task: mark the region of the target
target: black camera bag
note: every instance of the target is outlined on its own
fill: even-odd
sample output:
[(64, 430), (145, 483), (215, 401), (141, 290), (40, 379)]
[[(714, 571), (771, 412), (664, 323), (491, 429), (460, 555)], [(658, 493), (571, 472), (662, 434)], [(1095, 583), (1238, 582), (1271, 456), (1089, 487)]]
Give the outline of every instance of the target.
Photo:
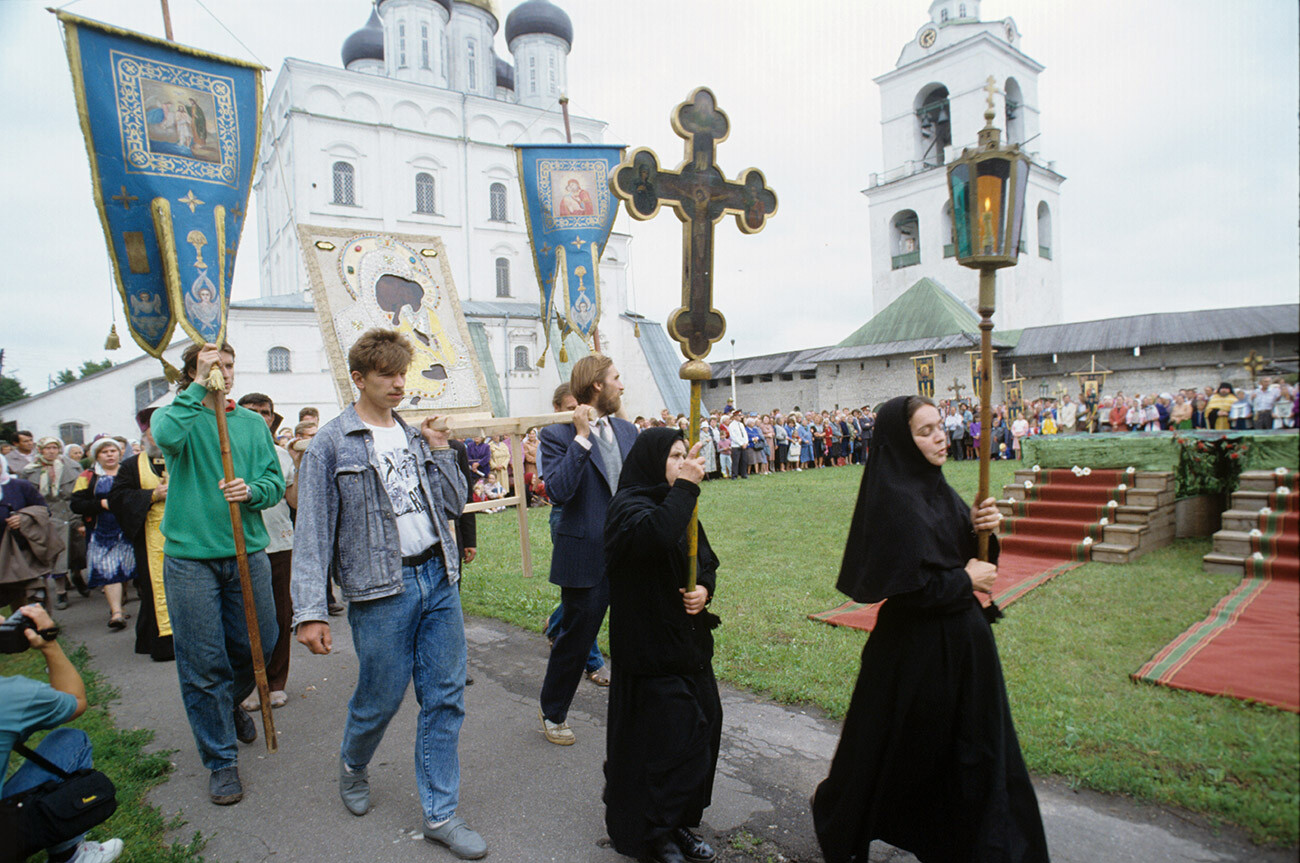
[[(2, 860), (23, 860), (41, 850), (69, 840), (106, 821), (117, 809), (116, 789), (111, 780), (100, 771), (88, 768), (71, 773), (63, 770), (22, 744), (15, 744), (14, 750), (57, 777), (26, 791), (0, 799), (0, 823), (5, 825), (5, 835), (17, 837), (17, 845), (8, 845), (0, 854)], [(10, 852), (17, 852), (17, 856), (9, 857)]]

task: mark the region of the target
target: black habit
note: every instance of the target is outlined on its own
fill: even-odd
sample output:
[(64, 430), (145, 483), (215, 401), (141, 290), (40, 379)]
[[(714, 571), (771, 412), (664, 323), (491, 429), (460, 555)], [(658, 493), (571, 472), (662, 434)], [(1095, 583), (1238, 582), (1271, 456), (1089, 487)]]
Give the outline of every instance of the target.
[[(670, 487), (665, 476), (667, 458), (673, 443), (683, 438), (677, 429), (654, 428), (641, 432), (624, 462), (618, 490), (609, 507), (605, 531), (607, 571), (610, 583), (610, 649), (616, 668), (609, 693), (605, 795), (607, 828), (614, 848), (622, 854), (639, 857), (678, 827), (697, 827), (710, 801), (721, 736), (722, 709), (711, 664), (716, 617), (706, 609), (693, 616), (686, 613), (681, 592), (688, 578), (687, 530), (700, 486), (680, 478)], [(713, 595), (718, 564), (701, 524), (698, 531), (697, 583)]]
[[(146, 521), (152, 502), (153, 489), (142, 489), (139, 464), (140, 455), (134, 455), (122, 462), (107, 499), (109, 508), (121, 527), (124, 535), (133, 545), (136, 564), (136, 574), (133, 581), (140, 599), (140, 607), (137, 619), (135, 650), (137, 654), (149, 655), (156, 661), (174, 661), (173, 635), (159, 636), (146, 541)], [(165, 470), (164, 460), (159, 458), (151, 463), (155, 475), (161, 477)]]
[(914, 853), (924, 863), (971, 861), (1035, 863), (1049, 859), (1036, 798), (1015, 733), (989, 617), (997, 615), (980, 609), (964, 565), (976, 555), (977, 542), (967, 506), (921, 453), (911, 436), (905, 396), (888, 401), (879, 412), (837, 587), (858, 602), (885, 601), (862, 655), (861, 669), (828, 778), (819, 785), (813, 799), (814, 824), (826, 863), (866, 863), (871, 841), (878, 839)]

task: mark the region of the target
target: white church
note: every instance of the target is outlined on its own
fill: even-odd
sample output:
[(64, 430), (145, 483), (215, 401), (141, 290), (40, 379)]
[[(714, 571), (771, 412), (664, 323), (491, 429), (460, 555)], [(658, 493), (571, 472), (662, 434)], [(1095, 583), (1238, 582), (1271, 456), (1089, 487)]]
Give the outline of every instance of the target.
[[(569, 15), (548, 0), (528, 0), (514, 8), (503, 24), (509, 62), (495, 51), (500, 19), (495, 0), (377, 0), (366, 23), (343, 43), (340, 67), (287, 58), (268, 93), (254, 186), (261, 297), (231, 303), (227, 338), (236, 349), (236, 392), (264, 391), (290, 421), (306, 405), (316, 406), (327, 421), (353, 396), (335, 393), (296, 230), (297, 224), (439, 237), (444, 243), (475, 351), (487, 379), (495, 415), (549, 413), (552, 392), (586, 348), (573, 336), (567, 341), (566, 362), (559, 362), (558, 332), (554, 331), (547, 359), (537, 279), (527, 236), (513, 144), (567, 140), (559, 99), (569, 91), (566, 61), (574, 40)], [(681, 358), (661, 325), (632, 312), (628, 298), (629, 234), (614, 231), (601, 258), (600, 350), (614, 359), (627, 387), (624, 401), (632, 415), (686, 410), (689, 388), (676, 374)], [(77, 383), (60, 386), (4, 408), (4, 418), (36, 433), (80, 442), (103, 430), (135, 437), (134, 412), (167, 393), (159, 362), (142, 355)], [(593, 118), (569, 119), (574, 143), (601, 143), (606, 124)], [(166, 356), (174, 365), (186, 343), (179, 338)]]

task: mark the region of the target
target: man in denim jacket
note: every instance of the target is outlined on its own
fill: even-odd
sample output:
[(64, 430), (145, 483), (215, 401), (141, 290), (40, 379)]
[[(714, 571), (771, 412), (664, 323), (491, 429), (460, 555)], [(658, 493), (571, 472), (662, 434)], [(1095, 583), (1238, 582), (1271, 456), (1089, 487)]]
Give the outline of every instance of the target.
[(459, 786), (458, 736), (463, 718), (467, 651), (457, 587), (460, 557), (449, 521), (460, 515), (467, 488), (444, 427), (431, 416), (418, 431), (405, 423), (394, 410), (404, 397), (405, 374), (413, 356), (410, 342), (399, 332), (378, 328), (365, 332), (349, 351), (349, 369), (360, 398), (320, 430), (303, 456), (298, 473), (298, 503), (291, 587), (297, 640), (317, 654), (329, 654), (332, 645), (327, 608), (327, 578), (334, 577), (348, 603), (348, 618), (360, 667), (357, 684), (349, 705), (340, 756), (340, 794), (347, 809), (358, 817), (369, 811), (369, 763), (412, 678), (420, 709), (415, 753), (425, 838), (446, 846), (462, 860), (486, 856), (486, 842), (456, 814)]

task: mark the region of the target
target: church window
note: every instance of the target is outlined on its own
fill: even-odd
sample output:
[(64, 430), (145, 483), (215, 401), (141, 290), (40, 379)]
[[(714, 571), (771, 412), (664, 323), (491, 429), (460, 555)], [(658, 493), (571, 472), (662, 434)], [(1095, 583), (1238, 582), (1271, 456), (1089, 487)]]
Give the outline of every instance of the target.
[(899, 269), (920, 263), (921, 255), (919, 236), (919, 222), (916, 212), (912, 210), (904, 210), (896, 214), (891, 221), (891, 249), (892, 269)]
[(966, 7), (964, 3), (959, 4), (959, 8), (958, 12), (959, 18), (966, 19)]
[(421, 25), (421, 67), (425, 69), (431, 68), (430, 61), (430, 47), (428, 25), (423, 23)]
[(495, 270), (496, 296), (499, 298), (507, 298), (511, 296), (510, 289), (510, 263), (508, 259), (504, 257), (499, 257), (495, 259)]
[(1041, 201), (1038, 206), (1037, 213), (1038, 251), (1040, 257), (1050, 260), (1052, 256), (1051, 215), (1047, 202)]
[(404, 21), (398, 21), (398, 68), (405, 68), (407, 64), (406, 59), (406, 26)]
[(533, 95), (537, 93), (537, 79), (536, 56), (529, 57), (530, 79), (530, 91)]
[(477, 85), (476, 46), (475, 41), (471, 39), (467, 42), (468, 84), (468, 89), (472, 91), (476, 89)]
[(426, 214), (433, 214), (436, 212), (435, 183), (434, 178), (430, 173), (422, 172), (417, 174), (415, 179), (416, 205), (416, 212)]
[(532, 369), (529, 363), (528, 348), (525, 346), (516, 346), (514, 349), (514, 371), (531, 371)]
[(946, 23), (948, 19), (948, 9), (944, 8), (940, 10), (940, 23)]
[(142, 382), (135, 387), (135, 411), (139, 412), (169, 391), (169, 386), (165, 377), (157, 377)]
[(84, 446), (87, 426), (86, 424), (74, 422), (60, 424), (59, 429), (59, 436), (62, 441), (67, 444), (74, 444)]
[(1008, 78), (1004, 85), (1004, 127), (1006, 129), (1007, 143), (1012, 144), (1024, 143), (1023, 97), (1021, 89), (1017, 81), (1013, 78)]
[(506, 186), (502, 183), (497, 182), (491, 184), (489, 189), (490, 201), (490, 215), (489, 217), (491, 221), (503, 222), (507, 221), (506, 197)]
[(355, 205), (354, 167), (346, 161), (335, 161), (332, 166), (333, 192), (333, 204)]
[(557, 92), (556, 71), (555, 57), (551, 55), (548, 59), (549, 89), (549, 93), (554, 96)]
[(916, 104), (917, 132), (917, 159), (928, 166), (939, 166), (945, 164), (946, 148), (952, 145), (950, 118), (949, 93), (945, 86), (935, 85), (919, 97)]
[(291, 372), (290, 352), (288, 348), (280, 346), (269, 348), (267, 356), (268, 373), (287, 373)]

